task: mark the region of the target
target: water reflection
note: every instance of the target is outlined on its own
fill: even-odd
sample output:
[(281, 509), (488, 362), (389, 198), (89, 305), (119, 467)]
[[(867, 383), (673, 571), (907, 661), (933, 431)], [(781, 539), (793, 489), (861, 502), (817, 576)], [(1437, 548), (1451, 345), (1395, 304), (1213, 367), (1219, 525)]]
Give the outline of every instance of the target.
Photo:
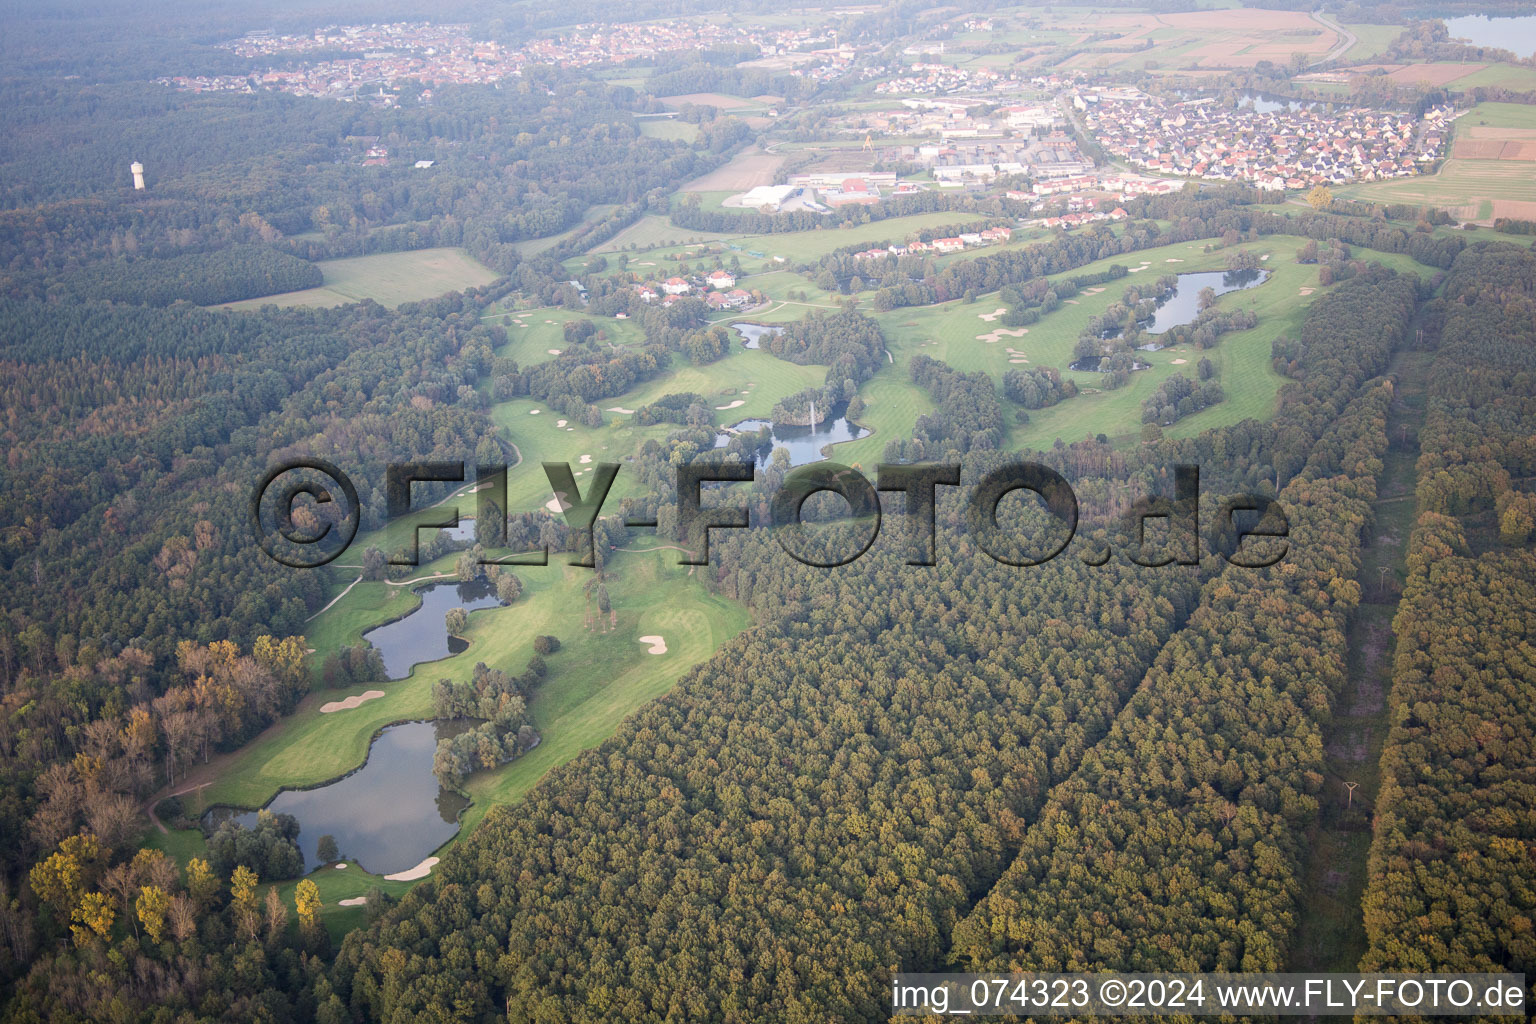
[[(734, 424), (731, 429), (740, 433), (753, 433), (766, 426), (770, 429), (769, 442), (758, 449), (755, 462), (760, 469), (770, 465), (773, 447), (782, 447), (788, 450), (791, 464), (796, 466), (826, 460), (821, 450), (825, 446), (866, 436), (870, 431), (849, 420), (846, 415), (846, 403), (840, 403), (830, 410), (829, 416), (814, 427), (778, 423), (763, 419), (747, 419)], [(722, 433), (716, 437), (716, 447), (723, 447), (729, 443), (731, 435)]]
[(782, 333), (784, 329), (782, 326), (771, 326), (742, 322), (729, 325), (743, 338), (743, 347), (749, 349), (758, 349), (763, 338)]
[(463, 651), (467, 645), (462, 641), (448, 636), (445, 620), (446, 612), (455, 607), (464, 607), (467, 611), (494, 606), (500, 603), (491, 584), (483, 579), (474, 582), (430, 584), (416, 590), (422, 599), (421, 605), (406, 616), (365, 632), (362, 637), (380, 651), (389, 679), (404, 679), (418, 663), (438, 660)]
[[(476, 723), (468, 720), (404, 723), (385, 728), (373, 742), (365, 766), (349, 776), (315, 789), (283, 791), (265, 809), (294, 816), (300, 824), (298, 842), (308, 870), (320, 864), (317, 849), (319, 837), (328, 834), (335, 838), (341, 857), (355, 860), (373, 874), (388, 874), (412, 868), (458, 832), (458, 817), (470, 802), (461, 795), (440, 787), (432, 771), (437, 742), (466, 731)], [(255, 827), (257, 812), (215, 807), (203, 819), (210, 829), (230, 819), (246, 827)]]

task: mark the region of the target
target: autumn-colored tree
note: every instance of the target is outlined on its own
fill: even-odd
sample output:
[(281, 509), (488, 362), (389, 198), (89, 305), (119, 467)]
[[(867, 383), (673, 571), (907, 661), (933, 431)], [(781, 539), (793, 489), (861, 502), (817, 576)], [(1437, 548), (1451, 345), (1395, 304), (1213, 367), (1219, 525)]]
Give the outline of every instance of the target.
[(220, 884), (208, 860), (194, 856), (188, 862), (186, 869), (186, 885), (189, 896), (198, 910), (207, 909)]
[(94, 869), (100, 855), (100, 846), (93, 835), (73, 835), (65, 838), (55, 853), (33, 867), (29, 879), (33, 892), (62, 919), (68, 919), (75, 906), (79, 902), (88, 873)]
[(145, 885), (140, 889), (135, 905), (136, 914), (150, 940), (159, 943), (164, 932), (167, 913), (170, 907), (170, 898), (166, 891), (155, 885)]
[(1323, 186), (1317, 185), (1307, 193), (1306, 200), (1316, 212), (1327, 212), (1332, 206), (1334, 197), (1330, 190)]
[(231, 887), (232, 906), (239, 912), (254, 912), (256, 908), (256, 899), (255, 892), (258, 881), (256, 873), (243, 865), (237, 865), (231, 874)]
[(115, 912), (112, 898), (103, 892), (90, 892), (84, 894), (72, 913), (72, 930), (77, 944), (82, 945), (93, 935), (98, 938), (106, 938), (110, 933), (115, 917)]
[(301, 928), (307, 933), (312, 933), (318, 924), (318, 914), (322, 905), (318, 887), (311, 879), (303, 879), (297, 885), (295, 891), (295, 905)]

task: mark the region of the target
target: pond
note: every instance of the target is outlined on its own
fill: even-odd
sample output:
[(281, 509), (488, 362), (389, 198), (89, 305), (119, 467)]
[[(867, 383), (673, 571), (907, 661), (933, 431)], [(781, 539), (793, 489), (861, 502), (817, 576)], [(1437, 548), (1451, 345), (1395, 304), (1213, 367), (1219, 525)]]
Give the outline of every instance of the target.
[[(762, 419), (744, 420), (732, 425), (732, 429), (739, 432), (752, 433), (766, 426), (770, 428), (770, 444), (759, 449), (756, 461), (758, 468), (766, 468), (771, 462), (772, 448), (783, 447), (788, 450), (791, 464), (796, 466), (826, 460), (821, 450), (826, 445), (853, 440), (866, 436), (870, 431), (849, 420), (846, 416), (846, 403), (841, 403), (831, 409), (828, 416), (814, 427), (778, 423)], [(722, 433), (716, 437), (716, 447), (723, 447), (729, 443), (730, 435)]]
[[(372, 873), (383, 875), (413, 868), (459, 831), (459, 815), (468, 805), (468, 799), (439, 785), (432, 771), (437, 742), (468, 730), (476, 724), (471, 719), (397, 724), (383, 729), (371, 745), (366, 765), (350, 775), (314, 789), (282, 791), (265, 808), (297, 818), (300, 826), (298, 841), (308, 871), (321, 864), (316, 847), (321, 836), (328, 834), (335, 838), (341, 857), (355, 860)], [(205, 824), (212, 829), (227, 819), (254, 828), (258, 812), (215, 807), (205, 815)]]
[[(1068, 366), (1069, 370), (1081, 372), (1108, 372), (1107, 368), (1100, 368), (1105, 357), (1094, 356), (1073, 361)], [(1134, 372), (1150, 369), (1150, 364), (1134, 360), (1130, 370)]]
[(419, 607), (401, 618), (363, 633), (363, 638), (379, 650), (389, 679), (402, 679), (409, 675), (415, 664), (438, 660), (462, 652), (467, 646), (464, 641), (448, 636), (445, 620), (446, 613), (452, 608), (463, 607), (468, 611), (500, 605), (492, 585), (483, 579), (467, 583), (435, 583), (416, 589), (422, 600)]
[[(1237, 92), (1237, 107), (1251, 105), (1257, 114), (1267, 114), (1282, 111), (1294, 112), (1315, 107), (1326, 107), (1322, 102), (1299, 100), (1264, 92), (1248, 89)], [(1186, 90), (1173, 90), (1182, 99), (1208, 99), (1214, 104), (1219, 104), (1219, 99), (1211, 94)]]
[(1503, 16), (1471, 15), (1454, 18), (1442, 18), (1452, 39), (1467, 39), (1472, 45), (1510, 50), (1520, 57), (1527, 58), (1536, 55), (1536, 15)]
[(1149, 334), (1160, 334), (1174, 327), (1192, 323), (1199, 314), (1199, 295), (1204, 288), (1209, 287), (1219, 296), (1231, 292), (1255, 287), (1267, 278), (1269, 272), (1261, 270), (1240, 270), (1187, 273), (1178, 275), (1178, 282), (1172, 294), (1160, 304), (1152, 317), (1143, 323), (1143, 330)]
[(782, 333), (784, 329), (782, 326), (771, 326), (742, 322), (729, 325), (743, 338), (743, 347), (747, 349), (759, 349), (761, 340), (766, 337)]
[(1257, 113), (1264, 114), (1286, 111), (1293, 112), (1323, 105), (1312, 101), (1297, 100), (1268, 93), (1251, 90), (1242, 90), (1239, 94), (1239, 106), (1251, 104)]

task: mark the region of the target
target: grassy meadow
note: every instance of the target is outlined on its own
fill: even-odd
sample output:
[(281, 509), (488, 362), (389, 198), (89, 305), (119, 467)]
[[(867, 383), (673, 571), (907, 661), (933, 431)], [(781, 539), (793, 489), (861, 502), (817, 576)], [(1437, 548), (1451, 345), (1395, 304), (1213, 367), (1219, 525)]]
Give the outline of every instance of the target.
[(442, 247), (321, 261), (317, 262), (324, 282), (320, 287), (244, 300), (219, 307), (226, 309), (256, 309), (269, 304), (285, 307), (299, 306), (321, 308), (338, 306), (370, 299), (391, 308), (405, 302), (425, 300), (452, 291), (489, 284), (498, 277), (495, 273), (458, 248)]

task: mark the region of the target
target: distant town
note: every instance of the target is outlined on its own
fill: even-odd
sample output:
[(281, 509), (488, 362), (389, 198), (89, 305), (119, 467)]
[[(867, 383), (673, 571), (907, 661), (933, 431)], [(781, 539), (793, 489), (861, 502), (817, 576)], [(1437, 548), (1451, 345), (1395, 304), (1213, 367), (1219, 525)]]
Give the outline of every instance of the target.
[[(1275, 191), (1399, 178), (1419, 174), (1444, 156), (1453, 107), (1432, 107), (1421, 116), (1357, 106), (1250, 98), (1235, 105), (1209, 97), (1153, 95), (1131, 87), (1104, 85), (1100, 74), (1079, 69), (1047, 72), (946, 63), (943, 41), (909, 45), (894, 64), (887, 53), (841, 44), (828, 25), (765, 29), (732, 21), (682, 20), (622, 26), (586, 25), (513, 48), (475, 37), (469, 26), (413, 22), (327, 27), (308, 34), (251, 33), (223, 47), (250, 61), (270, 60), (271, 66), (243, 75), (166, 77), (161, 83), (192, 91), (270, 91), (383, 106), (432, 101), (432, 88), (445, 84), (496, 84), (536, 65), (578, 68), (621, 64), (663, 53), (735, 47), (755, 55), (740, 65), (825, 81), (851, 76), (853, 81), (872, 81), (871, 94), (888, 105), (836, 112), (824, 127), (834, 136), (861, 138), (879, 167), (901, 166), (919, 174), (887, 175), (864, 168), (838, 168), (817, 181), (791, 179), (788, 185), (760, 186), (726, 200), (726, 206), (821, 212), (849, 203), (876, 204), (884, 195), (933, 188), (997, 188), (1062, 226), (1106, 214), (1127, 198), (1171, 190), (1170, 177), (1238, 181)], [(1101, 166), (1079, 146), (1089, 137), (1110, 157), (1145, 176)], [(362, 157), (367, 165), (389, 165), (389, 149), (375, 144)], [(966, 30), (986, 31), (991, 22), (971, 18)]]
[[(473, 37), (469, 26), (408, 22), (374, 25), (332, 26), (299, 35), (257, 32), (225, 44), (224, 48), (244, 58), (283, 58), (292, 66), (272, 67), (246, 75), (195, 75), (162, 77), (160, 83), (192, 91), (280, 91), (295, 95), (393, 104), (392, 90), (410, 79), (433, 86), (447, 84), (493, 84), (518, 75), (530, 64), (582, 69), (665, 53), (735, 46), (754, 46), (765, 59), (791, 54), (813, 60), (816, 47), (833, 45), (830, 36), (810, 28), (754, 30), (699, 20), (623, 25), (584, 25), (558, 36), (533, 41), (516, 48)], [(821, 57), (833, 60), (839, 55), (835, 46)], [(314, 59), (303, 63), (292, 59), (307, 55)]]

